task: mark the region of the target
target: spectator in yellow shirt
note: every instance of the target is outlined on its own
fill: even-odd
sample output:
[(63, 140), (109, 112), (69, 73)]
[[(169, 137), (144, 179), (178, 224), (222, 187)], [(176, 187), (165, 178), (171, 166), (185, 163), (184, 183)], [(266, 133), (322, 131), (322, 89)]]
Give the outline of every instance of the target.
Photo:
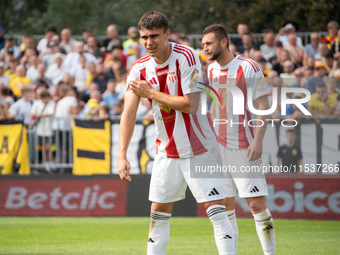
[(331, 94), (328, 94), (327, 89), (325, 84), (319, 84), (316, 89), (316, 93), (312, 94), (310, 101), (308, 103), (308, 112), (309, 110), (312, 115), (332, 115), (334, 111), (337, 104), (337, 100), (335, 95)]
[(9, 77), (10, 80), (17, 77), (17, 73), (15, 72), (17, 64), (18, 63), (17, 58), (13, 57), (12, 56), (9, 60), (8, 64), (9, 68), (4, 74), (5, 75), (8, 77)]
[(22, 65), (18, 65), (15, 70), (16, 70), (17, 77), (10, 80), (9, 85), (10, 88), (12, 89), (13, 93), (16, 97), (20, 97), (21, 95), (21, 89), (24, 87), (29, 85), (31, 80), (26, 77), (25, 74), (25, 67)]

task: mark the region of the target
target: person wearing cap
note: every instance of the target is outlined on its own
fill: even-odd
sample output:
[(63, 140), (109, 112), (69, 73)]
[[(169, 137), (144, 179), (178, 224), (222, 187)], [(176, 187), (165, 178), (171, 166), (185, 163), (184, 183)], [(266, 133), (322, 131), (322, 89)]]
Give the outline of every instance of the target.
[(18, 58), (20, 57), (21, 53), (20, 47), (16, 46), (15, 43), (15, 39), (13, 35), (8, 35), (10, 36), (6, 36), (6, 40), (5, 44), (3, 48), (0, 52), (0, 60), (6, 61), (7, 58), (11, 56)]
[(37, 46), (37, 50), (38, 50), (40, 54), (45, 52), (47, 50), (48, 44), (52, 39), (53, 36), (57, 33), (57, 29), (54, 27), (47, 27), (45, 30), (45, 37), (40, 40)]
[(4, 74), (5, 72), (5, 64), (4, 62), (0, 62), (0, 82), (1, 82), (6, 86), (8, 86), (10, 79), (9, 77)]
[(339, 28), (339, 25), (337, 21), (330, 21), (327, 26), (329, 33), (326, 37), (322, 38), (322, 42), (327, 44), (329, 50), (333, 49), (332, 48), (332, 47), (338, 39), (337, 32)]
[(311, 98), (308, 103), (308, 111), (313, 115), (332, 115), (334, 111), (337, 104), (337, 99), (335, 95), (331, 94), (328, 93), (326, 85), (322, 83), (320, 83), (316, 88), (316, 92), (311, 95)]
[(114, 62), (118, 62), (117, 59), (119, 58), (121, 63), (120, 67), (126, 67), (127, 60), (127, 56), (121, 52), (121, 51), (118, 45), (113, 45), (109, 47), (108, 46), (108, 51), (109, 51), (106, 56), (104, 62), (105, 70), (112, 70)]
[(65, 54), (62, 54), (60, 49), (59, 44), (57, 41), (50, 41), (48, 44), (48, 50), (47, 50), (39, 56), (39, 57), (46, 67), (47, 68), (55, 62), (55, 55), (58, 54), (59, 54), (64, 61), (65, 57)]
[[(288, 39), (288, 35), (293, 34), (295, 34), (295, 28), (292, 23), (288, 23), (288, 24), (281, 28), (275, 38), (275, 42), (279, 41), (281, 42), (283, 46), (285, 46), (289, 44)], [(302, 39), (299, 37), (297, 37), (297, 45), (302, 46)], [(284, 34), (285, 32), (285, 36)]]
[(272, 31), (268, 31), (263, 37), (264, 45), (263, 43), (260, 47), (262, 54), (266, 61), (270, 61), (271, 58), (275, 57), (276, 53), (276, 50), (274, 44), (275, 35), (274, 34)]
[(323, 80), (326, 75), (326, 72), (330, 70), (329, 69), (327, 65), (322, 61), (321, 60), (317, 60), (316, 62), (315, 60), (314, 72), (313, 76), (309, 77), (307, 80), (307, 82), (305, 88), (310, 91), (311, 94), (313, 94), (316, 92), (316, 88), (318, 85), (323, 83)]

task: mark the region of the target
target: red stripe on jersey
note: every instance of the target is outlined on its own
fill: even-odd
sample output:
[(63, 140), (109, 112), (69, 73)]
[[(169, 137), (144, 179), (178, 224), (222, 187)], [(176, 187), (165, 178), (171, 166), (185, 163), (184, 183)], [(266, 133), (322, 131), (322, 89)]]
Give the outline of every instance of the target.
[(260, 71), (258, 70), (256, 65), (251, 61), (250, 60), (250, 59), (240, 57), (237, 59), (248, 62), (249, 63), (250, 63), (253, 68), (255, 72), (256, 72)]
[(213, 78), (213, 67), (209, 72), (210, 85), (212, 86)]
[(184, 55), (186, 58), (188, 62), (190, 68), (192, 65), (193, 65), (190, 59), (189, 60), (189, 55), (185, 52), (179, 49), (175, 48), (174, 49), (173, 51)]
[(182, 112), (183, 117), (185, 124), (186, 129), (189, 139), (190, 143), (194, 156), (199, 155), (203, 153), (207, 152), (207, 150), (203, 145), (197, 136), (191, 125), (190, 120), (190, 115)]
[(198, 121), (197, 115), (195, 114), (196, 115), (192, 115), (192, 117), (196, 125), (196, 126), (203, 137), (206, 139), (205, 135), (204, 135), (200, 125)]
[(176, 74), (178, 78), (177, 88), (177, 92), (178, 96), (183, 96), (183, 91), (181, 85), (181, 74), (179, 64), (178, 58), (176, 61)]
[(150, 56), (147, 54), (145, 54), (145, 55), (133, 63), (130, 68), (128, 74), (129, 75), (131, 71), (135, 64), (140, 63), (146, 62), (146, 61), (150, 60)]
[(176, 43), (175, 48), (178, 48), (184, 50), (184, 51), (189, 53), (190, 58), (195, 66), (196, 64), (196, 62), (195, 57), (193, 53), (190, 49), (188, 49), (185, 47), (177, 44)]
[[(219, 105), (219, 118), (225, 120), (229, 119), (228, 118), (227, 113), (227, 100), (226, 96), (227, 96), (226, 92), (226, 88), (219, 88), (218, 93), (219, 93), (219, 97), (222, 98), (222, 104)], [(227, 147), (227, 125), (225, 124), (219, 124), (218, 131), (218, 140), (221, 145), (225, 147)]]
[(219, 84), (223, 85), (227, 84), (227, 81), (228, 69), (222, 70), (221, 68), (219, 78)]
[(140, 70), (140, 79), (142, 80), (146, 80), (146, 68), (144, 68)]
[(210, 127), (214, 134), (217, 142), (218, 142), (218, 138), (216, 134), (215, 130), (213, 126), (213, 122), (212, 121), (210, 112), (208, 112), (207, 115), (208, 120)]
[(157, 137), (156, 140), (156, 154), (158, 154), (158, 148), (161, 143), (161, 142)]
[[(246, 149), (249, 147), (249, 143), (246, 134), (245, 126), (243, 124), (245, 120), (245, 116), (242, 114), (243, 115), (239, 115), (238, 134), (239, 145), (239, 149)], [(236, 85), (242, 92), (244, 96), (244, 109), (246, 109), (247, 95), (247, 91), (246, 84), (245, 82), (243, 69), (241, 65), (240, 65), (237, 72), (237, 78)], [(248, 125), (246, 122), (245, 125)]]
[[(173, 132), (175, 124), (176, 115), (176, 111), (175, 110), (163, 105), (160, 105), (160, 110), (165, 128), (168, 136), (169, 140), (165, 148), (167, 154), (167, 158), (179, 158), (179, 153), (178, 153), (176, 144), (174, 139)], [(169, 94), (169, 91), (167, 85), (167, 79), (168, 67), (170, 66), (167, 66), (163, 68), (155, 68), (159, 83), (160, 87), (160, 91), (164, 93)], [(157, 74), (162, 73), (161, 76)]]

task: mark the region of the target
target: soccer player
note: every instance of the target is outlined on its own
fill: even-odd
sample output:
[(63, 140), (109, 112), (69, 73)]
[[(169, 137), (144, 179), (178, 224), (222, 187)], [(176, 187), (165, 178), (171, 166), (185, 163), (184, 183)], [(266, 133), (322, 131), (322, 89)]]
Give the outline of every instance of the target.
[[(237, 166), (238, 171), (247, 166), (251, 167), (253, 166), (261, 168), (262, 143), (266, 128), (267, 123), (265, 120), (269, 116), (253, 116), (262, 121), (247, 122), (253, 118), (246, 104), (248, 100), (247, 88), (251, 88), (252, 94), (252, 98), (260, 111), (269, 109), (266, 83), (260, 68), (256, 62), (251, 59), (240, 56), (236, 56), (228, 50), (228, 46), (229, 42), (227, 33), (224, 27), (220, 25), (211, 25), (204, 29), (202, 41), (204, 48), (209, 60), (215, 61), (208, 66), (208, 76), (212, 86), (217, 89), (221, 98), (222, 104), (211, 108), (212, 114), (222, 123), (221, 119), (228, 120), (227, 124), (216, 126), (223, 159), (225, 165)], [(265, 203), (264, 196), (268, 195), (266, 180), (262, 173), (255, 173), (251, 176), (243, 176), (239, 173), (228, 173), (228, 178), (225, 178), (225, 190), (226, 194), (225, 203), (228, 215), (233, 227), (235, 236), (235, 240), (237, 243), (238, 231), (234, 207), (236, 192), (237, 187), (240, 197), (245, 198), (249, 206), (255, 220), (256, 229), (264, 252), (264, 254), (275, 254), (275, 243), (274, 224), (271, 214), (267, 208)], [(231, 91), (235, 85), (241, 91), (244, 97), (244, 112), (240, 115), (233, 115), (233, 101), (242, 98), (241, 94), (233, 98)], [(252, 126), (258, 126), (255, 131)], [(232, 88), (226, 89), (227, 84)]]
[(118, 166), (118, 170), (121, 180), (131, 181), (130, 170), (130, 165), (126, 157), (127, 149), (133, 133), (137, 109), (141, 98), (148, 98), (153, 107), (155, 124), (157, 136), (156, 143), (156, 152), (150, 184), (149, 199), (152, 203), (151, 208), (151, 217), (147, 251), (148, 255), (164, 254), (169, 240), (169, 221), (173, 208), (173, 203), (185, 198), (185, 191), (188, 185), (198, 203), (203, 203), (214, 228), (215, 240), (219, 254), (235, 254), (235, 244), (233, 231), (224, 205), (223, 178), (190, 178), (190, 164), (195, 161), (214, 165), (222, 163), (217, 140), (209, 121), (208, 115), (201, 115), (199, 110), (200, 92), (196, 85), (191, 83), (195, 78), (201, 77), (201, 65), (197, 53), (189, 47), (169, 42), (170, 32), (166, 17), (161, 13), (153, 11), (143, 15), (138, 23), (138, 27), (142, 41), (147, 53), (133, 64), (129, 72), (127, 80), (128, 87), (125, 96), (125, 105), (120, 124)]

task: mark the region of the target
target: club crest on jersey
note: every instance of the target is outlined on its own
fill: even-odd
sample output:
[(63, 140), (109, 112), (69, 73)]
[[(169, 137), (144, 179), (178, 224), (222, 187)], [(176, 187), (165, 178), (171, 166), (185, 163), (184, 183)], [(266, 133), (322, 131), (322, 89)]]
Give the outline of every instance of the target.
[(160, 104), (159, 107), (161, 110), (167, 113), (170, 113), (171, 109), (171, 108)]
[(171, 81), (173, 84), (177, 79), (177, 77), (175, 72), (170, 72), (168, 75), (169, 81)]

